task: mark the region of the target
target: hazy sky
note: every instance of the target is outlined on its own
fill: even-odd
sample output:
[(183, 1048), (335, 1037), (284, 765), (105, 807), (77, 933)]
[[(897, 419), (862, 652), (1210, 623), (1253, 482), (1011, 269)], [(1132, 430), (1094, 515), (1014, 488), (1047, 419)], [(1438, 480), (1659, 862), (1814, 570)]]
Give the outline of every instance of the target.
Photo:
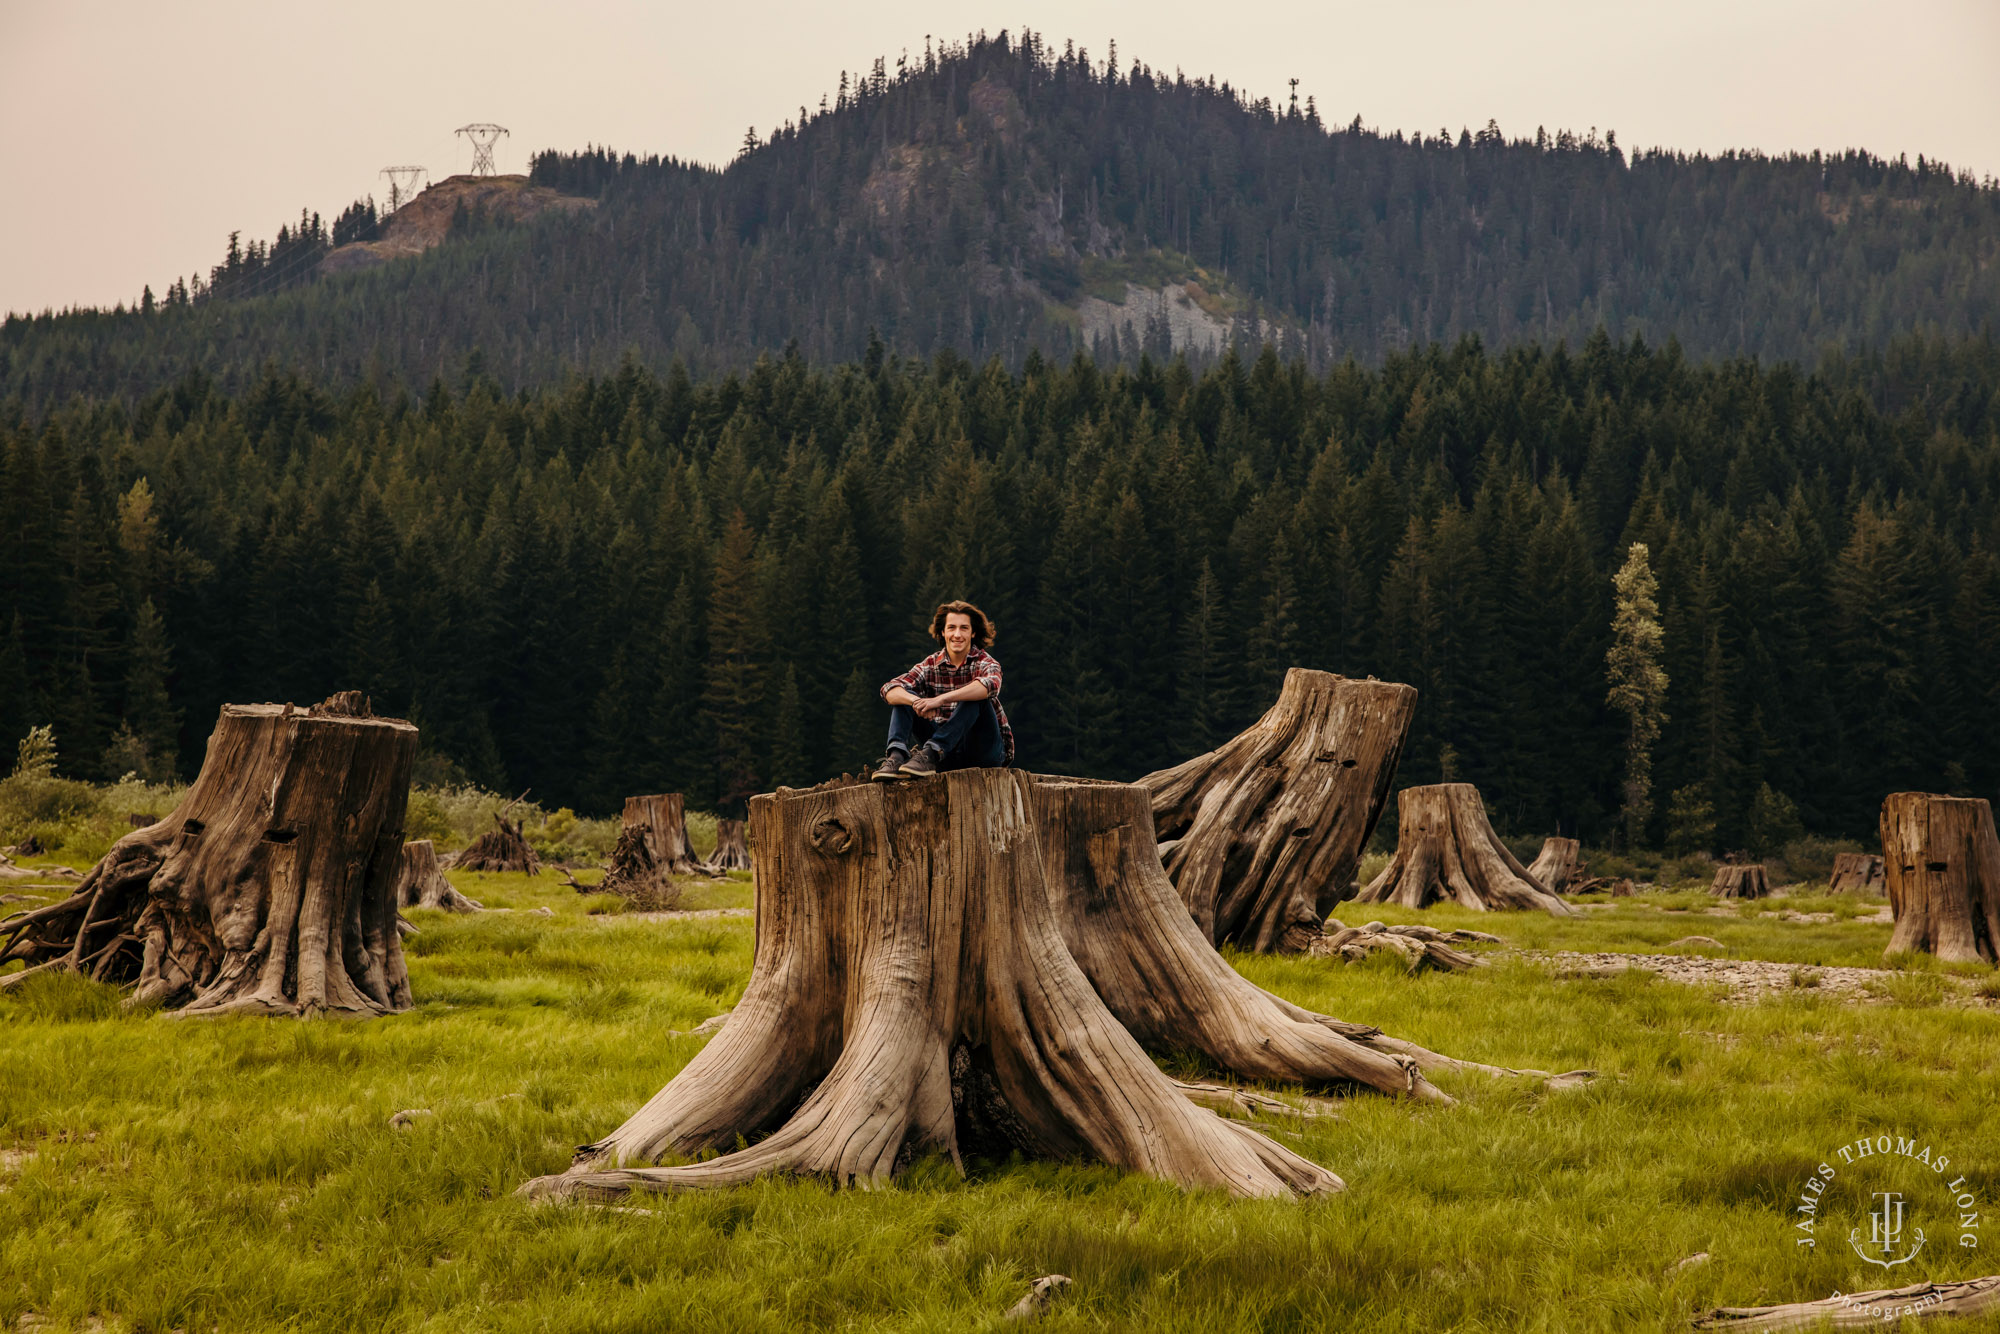
[(925, 35), (1032, 27), (1059, 45), (1072, 37), (1099, 59), (1115, 36), (1121, 60), (1222, 78), (1255, 95), (1282, 99), (1293, 76), (1329, 121), (1433, 132), (1497, 121), (1510, 138), (1545, 127), (1614, 129), (1626, 150), (1662, 145), (1691, 150), (1851, 148), (1933, 156), (1986, 177), (2000, 172), (2000, 0), (1479, 0), (1103, 4), (1088, 0), (994, 4), (619, 3), (603, 0), (301, 4), (215, 0), (0, 0), (0, 311), (125, 302), (218, 261), (230, 230), (267, 239), (305, 205), (329, 217), (361, 194), (384, 195), (381, 166), (419, 162), (437, 178), (466, 168), (471, 153), (451, 130), (476, 119), (510, 127), (497, 155), (501, 171), (523, 171), (532, 150), (590, 144), (724, 162), (752, 123), (764, 132), (881, 55), (921, 48)]

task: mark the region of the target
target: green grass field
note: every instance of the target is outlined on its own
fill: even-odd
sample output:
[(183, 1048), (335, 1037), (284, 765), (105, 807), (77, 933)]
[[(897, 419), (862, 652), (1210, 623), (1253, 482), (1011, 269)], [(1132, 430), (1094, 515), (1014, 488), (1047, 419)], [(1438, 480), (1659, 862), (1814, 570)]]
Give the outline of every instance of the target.
[[(1297, 1002), (1482, 1062), (1603, 1072), (1583, 1091), (1446, 1076), (1458, 1106), (1425, 1109), (1357, 1095), (1328, 1120), (1267, 1122), (1271, 1132), (1347, 1179), (1346, 1194), (1305, 1203), (1237, 1202), (1090, 1165), (1011, 1162), (918, 1165), (893, 1190), (836, 1192), (817, 1182), (771, 1181), (732, 1192), (642, 1200), (643, 1212), (523, 1205), (510, 1192), (619, 1122), (707, 1041), (674, 1035), (735, 1002), (751, 967), (749, 919), (634, 920), (545, 876), (456, 876), (472, 897), (518, 911), (457, 918), (421, 912), (408, 947), (416, 1010), (375, 1022), (191, 1021), (121, 1011), (117, 992), (61, 977), (0, 999), (0, 1327), (53, 1329), (414, 1331), (955, 1330), (993, 1328), (1035, 1275), (1060, 1271), (1076, 1285), (1037, 1327), (1054, 1330), (1678, 1330), (1699, 1310), (2000, 1271), (1988, 1248), (1962, 1249), (1941, 1211), (1912, 1219), (1937, 1230), (1916, 1262), (1892, 1272), (1860, 1263), (1845, 1229), (1865, 1220), (1867, 1172), (1843, 1166), (1848, 1212), (1811, 1253), (1797, 1248), (1789, 1208), (1820, 1161), (1862, 1134), (1897, 1133), (1937, 1146), (1986, 1205), (2000, 1178), (2000, 1009), (1968, 988), (1905, 988), (1881, 1004), (1839, 1005), (1806, 988), (1761, 1005), (1724, 1005), (1715, 990), (1633, 975), (1569, 981), (1515, 957), (1467, 974), (1419, 976), (1310, 958), (1236, 958), (1246, 975)], [(1699, 914), (1695, 897), (1660, 894), (1567, 920), (1434, 909), (1420, 920), (1487, 929), (1529, 949), (1649, 950), (1696, 931), (1725, 941), (1736, 955), (1805, 964), (1875, 964), (1889, 927), (1866, 921), (1788, 922), (1757, 906), (1729, 917)], [(752, 892), (741, 880), (693, 894), (688, 907), (747, 906)], [(1419, 918), (1344, 905), (1344, 920)], [(390, 1116), (417, 1107), (434, 1113), (399, 1131)]]

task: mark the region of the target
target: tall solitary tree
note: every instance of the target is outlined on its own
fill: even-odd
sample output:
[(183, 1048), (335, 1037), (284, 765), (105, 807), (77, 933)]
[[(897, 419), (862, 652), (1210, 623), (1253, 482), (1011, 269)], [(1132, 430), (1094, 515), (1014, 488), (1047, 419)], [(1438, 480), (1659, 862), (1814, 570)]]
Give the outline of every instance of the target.
[(1615, 607), (1607, 664), (1610, 687), (1606, 702), (1628, 718), (1624, 796), (1624, 816), (1629, 846), (1639, 844), (1651, 810), (1652, 750), (1667, 716), (1664, 705), (1669, 680), (1661, 662), (1664, 635), (1659, 618), (1656, 580), (1651, 568), (1646, 543), (1632, 543), (1626, 562), (1614, 577)]

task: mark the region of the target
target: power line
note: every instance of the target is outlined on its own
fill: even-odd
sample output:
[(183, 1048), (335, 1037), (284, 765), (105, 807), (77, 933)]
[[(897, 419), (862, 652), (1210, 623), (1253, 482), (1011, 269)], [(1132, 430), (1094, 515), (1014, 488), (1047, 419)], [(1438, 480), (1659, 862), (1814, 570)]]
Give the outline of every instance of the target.
[(422, 189), (428, 175), (427, 168), (420, 166), (391, 166), (383, 168), (379, 174), (389, 179), (389, 213), (393, 214), (404, 204), (409, 202)]

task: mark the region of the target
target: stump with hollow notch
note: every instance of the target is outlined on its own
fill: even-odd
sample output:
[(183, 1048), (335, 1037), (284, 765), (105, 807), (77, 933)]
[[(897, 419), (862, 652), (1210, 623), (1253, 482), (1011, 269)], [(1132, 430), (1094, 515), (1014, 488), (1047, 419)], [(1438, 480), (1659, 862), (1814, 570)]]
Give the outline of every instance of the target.
[[(1045, 882), (1033, 779), (1016, 769), (972, 769), (896, 786), (849, 781), (752, 797), (749, 810), (758, 886), (755, 966), (728, 1024), (670, 1083), (609, 1136), (581, 1148), (568, 1172), (525, 1183), (526, 1196), (607, 1200), (630, 1193), (738, 1184), (769, 1173), (821, 1176), (842, 1184), (880, 1182), (926, 1149), (962, 1162), (960, 1147), (984, 1143), (1050, 1157), (1098, 1159), (1191, 1187), (1219, 1187), (1245, 1197), (1339, 1190), (1338, 1177), (1249, 1128), (1191, 1103), (1105, 1006), (1064, 943)], [(730, 1149), (742, 1136), (750, 1145), (684, 1166), (644, 1167), (667, 1155)]]
[(750, 870), (752, 863), (746, 839), (746, 821), (720, 818), (717, 822), (717, 840), (714, 852), (707, 865), (709, 870), (717, 874), (735, 870)]
[(1882, 856), (1863, 853), (1836, 853), (1829, 880), (1830, 893), (1881, 894), (1885, 892), (1885, 865)]
[(410, 992), (396, 921), (404, 817), (418, 730), (406, 721), (373, 717), (359, 692), (345, 692), (303, 712), (290, 705), (224, 705), (200, 773), (178, 806), (159, 822), (121, 838), (67, 900), (0, 921), (0, 966), (19, 960), (28, 968), (0, 978), (3, 987), (43, 971), (71, 969), (114, 984), (135, 982), (138, 1003), (181, 1004), (183, 1014), (378, 1015), (410, 1008)]
[(1398, 846), (1389, 864), (1358, 896), (1362, 903), (1394, 903), (1418, 909), (1447, 899), (1474, 910), (1540, 909), (1557, 916), (1574, 914), (1560, 897), (1546, 891), (1499, 840), (1491, 825), (1476, 787), (1461, 782), (1407, 788), (1399, 794)]
[(1759, 864), (1725, 864), (1718, 867), (1711, 885), (1711, 893), (1717, 897), (1737, 899), (1763, 898), (1769, 895), (1770, 889), (1766, 868)]
[(431, 839), (406, 842), (401, 853), (396, 901), (399, 907), (436, 909), (454, 912), (482, 911), (482, 905), (459, 892), (446, 878)]
[(1278, 700), (1256, 725), (1213, 751), (1137, 780), (1151, 792), (1154, 823), (1166, 872), (1209, 941), (1265, 952), (1303, 950), (1317, 936), (1326, 913), (1348, 894), (1364, 846), (1382, 812), (1413, 715), (1417, 691), (1409, 686), (1293, 667), (1288, 671)]
[(1995, 962), (2000, 939), (2000, 844), (1988, 801), (1903, 791), (1886, 797), (1880, 818), (1886, 888), (1895, 923), (1887, 954), (1909, 951), (1929, 953), (1946, 962)]
[(1561, 895), (1567, 893), (1580, 877), (1581, 873), (1579, 840), (1552, 836), (1547, 838), (1532, 864), (1527, 868), (1530, 878), (1549, 893)]

